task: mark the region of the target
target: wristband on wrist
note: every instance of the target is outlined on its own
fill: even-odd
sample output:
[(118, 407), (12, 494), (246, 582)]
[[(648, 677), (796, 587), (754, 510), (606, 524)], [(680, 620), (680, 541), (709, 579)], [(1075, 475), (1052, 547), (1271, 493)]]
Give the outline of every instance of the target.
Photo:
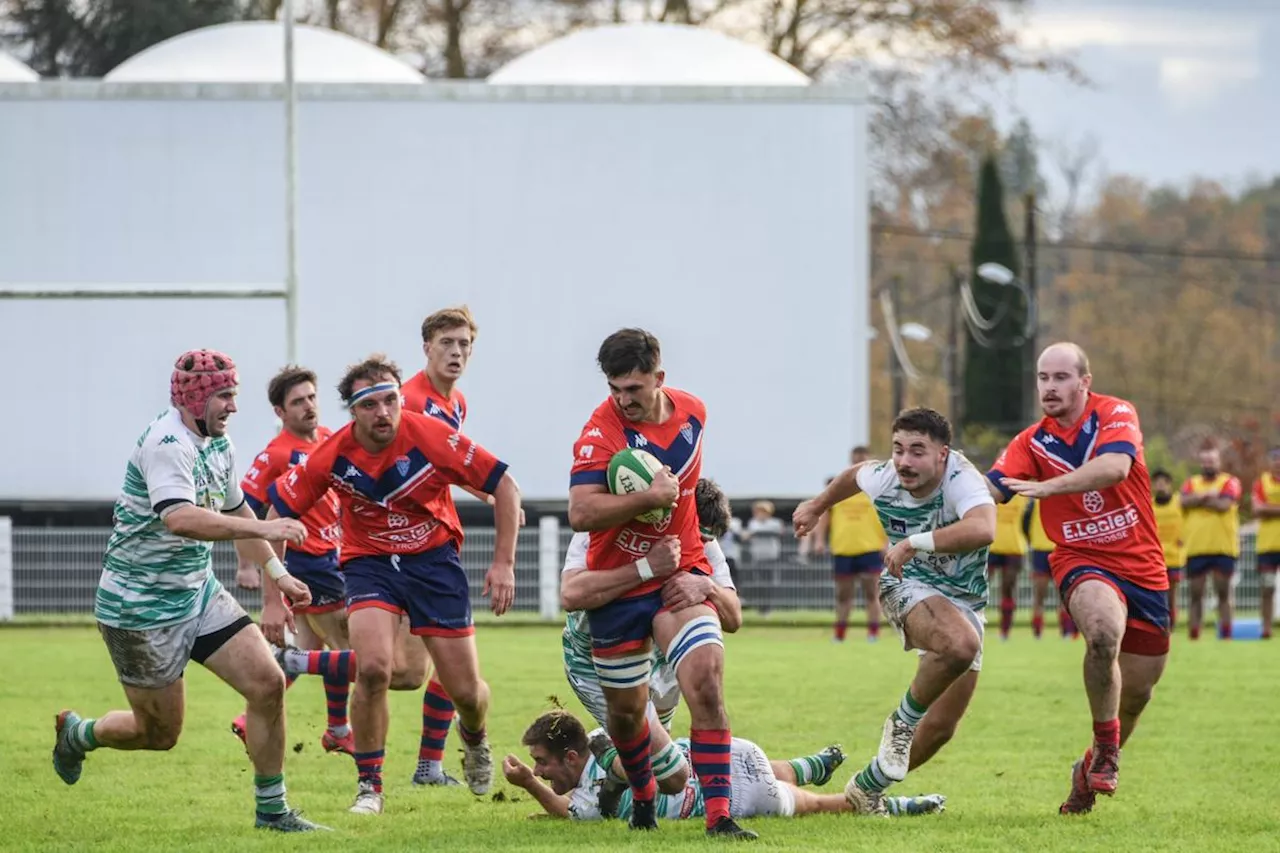
[(287, 574), (286, 568), (278, 557), (273, 556), (262, 566), (273, 580), (278, 580), (282, 577)]
[(927, 553), (935, 550), (934, 536), (932, 532), (925, 532), (911, 535), (908, 539), (909, 543), (914, 550)]
[(641, 558), (635, 563), (641, 580), (645, 582), (654, 578), (654, 572), (646, 558)]

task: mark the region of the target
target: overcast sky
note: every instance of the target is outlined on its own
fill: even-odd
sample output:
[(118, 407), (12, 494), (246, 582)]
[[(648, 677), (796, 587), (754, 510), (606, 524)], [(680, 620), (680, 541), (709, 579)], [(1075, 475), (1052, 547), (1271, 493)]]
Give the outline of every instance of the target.
[(1213, 177), (1236, 189), (1250, 176), (1272, 178), (1280, 175), (1280, 0), (1115, 0), (1035, 0), (1027, 21), (1027, 41), (1072, 53), (1078, 65), (1097, 85), (1085, 90), (1059, 79), (1026, 73), (999, 87), (994, 100), (1002, 124), (1007, 126), (1020, 115), (1027, 117), (1042, 138), (1075, 140), (1092, 133), (1100, 147), (1100, 165), (1110, 172), (1130, 173), (1154, 182), (1184, 183), (1193, 175)]

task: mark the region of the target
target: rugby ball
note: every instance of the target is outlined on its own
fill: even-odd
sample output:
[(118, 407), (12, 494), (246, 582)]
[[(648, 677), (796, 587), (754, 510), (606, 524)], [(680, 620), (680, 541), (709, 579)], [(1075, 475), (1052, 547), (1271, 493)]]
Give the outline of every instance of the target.
[[(663, 468), (662, 463), (654, 456), (646, 451), (633, 448), (627, 448), (617, 452), (611, 457), (607, 474), (610, 491), (616, 495), (631, 494), (647, 490), (651, 485), (654, 475)], [(648, 511), (636, 517), (637, 521), (649, 524), (658, 524), (670, 516), (671, 508), (662, 508)]]

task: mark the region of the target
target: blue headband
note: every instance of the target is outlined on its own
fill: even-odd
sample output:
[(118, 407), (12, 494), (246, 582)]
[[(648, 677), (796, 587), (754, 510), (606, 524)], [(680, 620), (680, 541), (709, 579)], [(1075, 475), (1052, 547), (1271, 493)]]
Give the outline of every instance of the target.
[(370, 395), (387, 391), (394, 391), (399, 389), (399, 385), (394, 382), (384, 382), (363, 388), (358, 391), (353, 393), (346, 401), (346, 407), (349, 409), (353, 408), (360, 400)]

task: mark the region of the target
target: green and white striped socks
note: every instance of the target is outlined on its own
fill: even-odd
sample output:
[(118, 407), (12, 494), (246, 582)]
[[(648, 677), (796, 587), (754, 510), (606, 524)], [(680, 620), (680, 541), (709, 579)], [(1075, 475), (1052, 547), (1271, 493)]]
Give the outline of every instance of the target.
[(278, 774), (269, 776), (254, 775), (256, 810), (259, 817), (270, 820), (277, 819), (287, 813), (288, 809), (285, 798), (286, 791), (283, 774)]

